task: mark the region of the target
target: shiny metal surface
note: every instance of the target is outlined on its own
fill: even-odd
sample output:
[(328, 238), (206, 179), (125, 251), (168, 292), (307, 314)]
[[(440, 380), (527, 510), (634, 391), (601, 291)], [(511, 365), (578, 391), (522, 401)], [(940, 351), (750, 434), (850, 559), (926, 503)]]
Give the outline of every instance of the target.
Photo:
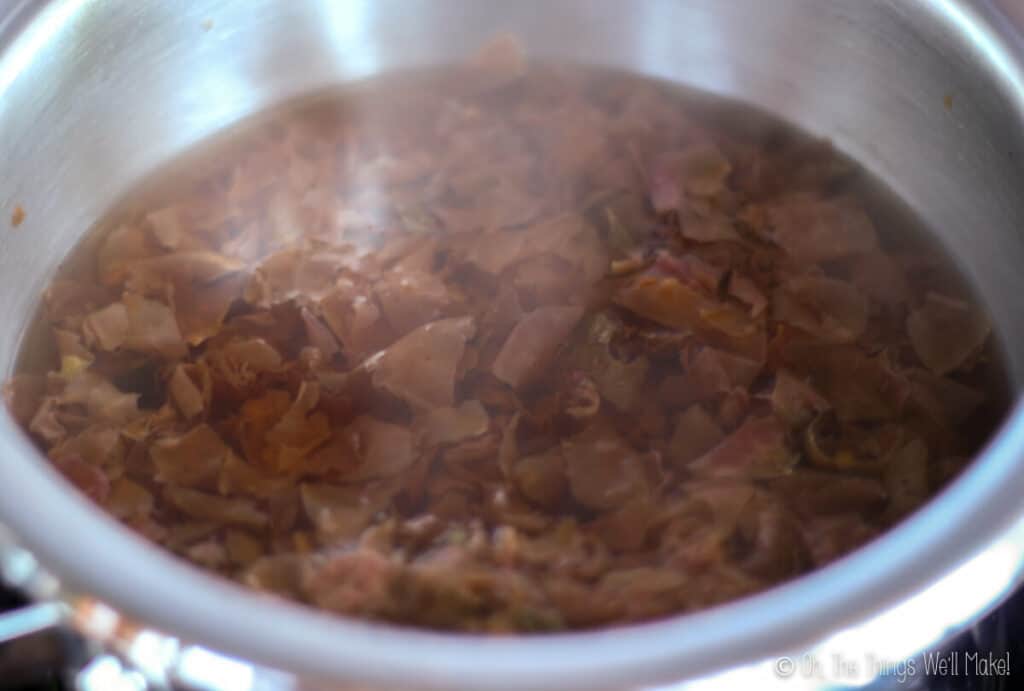
[[(47, 281), (79, 236), (138, 178), (211, 133), (271, 104), (323, 86), (401, 68), (456, 60), (502, 29), (521, 34), (532, 55), (620, 67), (751, 101), (834, 141), (889, 184), (927, 220), (976, 283), (1006, 342), (1016, 391), (1024, 381), (1024, 300), (1020, 299), (1024, 258), (1024, 83), (1020, 47), (993, 6), (957, 0), (582, 0), (499, 2), (464, 0), (191, 0), (57, 0), (17, 5), (0, 30), (0, 378), (10, 373), (23, 331)], [(459, 637), (373, 626), (331, 617), (263, 598), (183, 565), (119, 526), (70, 490), (36, 453), (5, 414), (0, 414), (0, 517), (58, 581), (28, 579), (24, 585), (37, 596), (64, 598), (77, 626), (164, 684), (183, 677), (209, 688), (354, 688), (346, 683), (386, 688), (540, 689), (634, 687), (688, 681), (769, 684), (777, 655), (841, 645), (846, 654), (908, 655), (970, 621), (1021, 579), (1024, 556), (1024, 411), (1019, 408), (967, 473), (932, 503), (883, 538), (832, 566), (769, 592), (695, 615), (601, 633), (567, 634), (534, 639)], [(20, 228), (7, 223), (16, 203), (28, 213)], [(45, 573), (18, 556), (27, 573)]]

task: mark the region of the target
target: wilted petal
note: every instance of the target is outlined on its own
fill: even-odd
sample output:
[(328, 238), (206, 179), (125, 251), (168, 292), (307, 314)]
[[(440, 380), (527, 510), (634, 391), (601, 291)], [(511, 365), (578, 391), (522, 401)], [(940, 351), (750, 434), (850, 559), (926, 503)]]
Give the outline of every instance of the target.
[(606, 512), (587, 525), (588, 530), (602, 540), (609, 548), (622, 552), (629, 552), (639, 550), (644, 547), (647, 542), (656, 518), (656, 504), (650, 496), (640, 494), (618, 508)]
[(977, 389), (967, 386), (947, 377), (939, 377), (925, 370), (914, 369), (905, 373), (910, 383), (909, 400), (935, 422), (944, 425), (953, 425), (961, 423), (966, 419), (985, 402), (985, 394)]
[(635, 405), (643, 391), (651, 365), (646, 357), (640, 356), (627, 363), (615, 357), (610, 350), (611, 339), (620, 331), (621, 324), (611, 319), (606, 314), (600, 313), (591, 317), (586, 327), (586, 334), (581, 343), (576, 346), (570, 356), (572, 364), (588, 377), (596, 386), (601, 396), (622, 410), (630, 410)]
[(137, 394), (123, 393), (107, 380), (87, 370), (77, 373), (68, 379), (64, 389), (56, 400), (59, 405), (83, 405), (94, 422), (105, 422), (115, 425), (126, 423), (138, 416)]
[(685, 406), (693, 403), (715, 399), (734, 394), (745, 395), (746, 389), (755, 379), (764, 366), (759, 362), (735, 355), (710, 347), (704, 347), (691, 359), (684, 361), (685, 374), (663, 377), (659, 383), (659, 395), (662, 401), (672, 405)]
[(411, 435), (407, 428), (377, 420), (368, 416), (361, 416), (338, 434), (356, 458), (358, 464), (346, 479), (352, 481), (394, 475), (408, 468), (415, 459)]
[(162, 291), (166, 286), (173, 285), (178, 290), (190, 284), (208, 285), (228, 275), (242, 270), (245, 266), (238, 260), (211, 251), (185, 251), (161, 255), (132, 262), (127, 268), (130, 277), (128, 285), (131, 290), (145, 294)]
[(867, 296), (884, 304), (895, 305), (907, 301), (912, 294), (906, 276), (892, 256), (878, 251), (861, 254), (849, 258), (847, 263), (849, 267), (849, 276), (851, 283)]
[(126, 307), (123, 303), (115, 302), (102, 309), (92, 313), (85, 319), (82, 326), (83, 334), (89, 343), (98, 345), (102, 349), (108, 351), (116, 350), (127, 340), (131, 327)]
[(289, 595), (297, 598), (302, 596), (302, 582), (303, 573), (309, 562), (308, 556), (296, 554), (275, 554), (258, 559), (245, 570), (241, 577), (242, 581), (248, 586), (264, 592)]
[(158, 439), (149, 449), (157, 472), (156, 480), (165, 484), (180, 485), (192, 487), (212, 484), (217, 478), (223, 463), (230, 450), (212, 428), (204, 424), (194, 428), (182, 436)]
[(283, 364), (283, 359), (279, 352), (263, 338), (241, 338), (227, 342), (223, 346), (209, 348), (206, 356), (214, 373), (231, 385), (240, 389), (246, 387), (263, 374), (279, 371)]
[(731, 275), (729, 281), (729, 294), (749, 306), (751, 315), (755, 317), (763, 313), (768, 304), (768, 300), (753, 281), (740, 273), (734, 271)]
[(674, 277), (645, 274), (640, 274), (629, 279), (616, 290), (613, 299), (616, 303), (641, 316), (671, 328), (699, 333), (714, 345), (742, 354), (751, 359), (757, 360), (764, 359), (765, 335), (763, 329), (763, 319), (755, 320), (747, 313), (733, 306), (707, 297), (697, 290), (686, 285)]
[(472, 317), (462, 317), (441, 320), (423, 325), (399, 340), (366, 362), (365, 366), (372, 374), (374, 384), (417, 407), (428, 408), (451, 407), (454, 401), (454, 390), (457, 368), (463, 354), (466, 342), (476, 333)]
[(683, 236), (690, 240), (702, 243), (725, 242), (739, 242), (741, 238), (735, 229), (733, 222), (728, 218), (720, 216), (705, 216), (697, 214), (684, 215), (680, 220), (680, 229)]
[(691, 471), (702, 475), (725, 478), (742, 477), (746, 478), (771, 477), (787, 474), (797, 461), (797, 456), (787, 445), (785, 430), (774, 416), (749, 419), (719, 444), (688, 466)]
[(174, 204), (148, 213), (145, 217), (154, 238), (163, 248), (171, 250), (177, 249), (182, 242), (186, 231), (182, 217), (182, 209)]
[(562, 453), (565, 459), (570, 489), (575, 499), (588, 508), (600, 510), (610, 509), (621, 505), (630, 499), (649, 490), (644, 458), (613, 432), (594, 425), (583, 433), (562, 441)]
[(927, 500), (931, 492), (928, 462), (929, 456), (928, 449), (920, 439), (912, 439), (900, 448), (887, 459), (883, 479), (889, 498), (889, 511), (893, 518), (901, 517), (917, 508)]
[(262, 542), (242, 531), (232, 529), (225, 532), (224, 545), (228, 559), (235, 564), (242, 566), (246, 566), (255, 562), (265, 555), (265, 548)]
[(689, 286), (701, 291), (707, 295), (712, 295), (717, 292), (722, 282), (724, 274), (723, 270), (706, 262), (695, 254), (685, 254), (679, 257), (662, 250), (658, 255), (655, 264), (657, 269), (677, 278)]
[(740, 528), (742, 532), (749, 533), (745, 537), (752, 545), (750, 553), (741, 561), (741, 566), (750, 573), (758, 577), (773, 581), (791, 577), (805, 569), (809, 556), (803, 540), (799, 522), (784, 505), (770, 501), (749, 510), (749, 518)]
[(762, 210), (770, 230), (770, 237), (791, 255), (796, 261), (818, 263), (875, 250), (879, 244), (873, 223), (861, 207), (853, 200), (845, 197), (826, 199), (798, 195), (766, 205)]
[(651, 204), (658, 213), (682, 209), (685, 193), (701, 197), (714, 196), (723, 189), (732, 168), (729, 162), (717, 147), (709, 143), (701, 143), (679, 152), (664, 153), (655, 158), (648, 172)]
[(198, 345), (217, 334), (221, 328), (230, 308), (241, 296), (245, 278), (242, 273), (235, 273), (220, 278), (208, 284), (181, 286), (174, 290), (174, 311), (183, 336), (190, 345)]
[(352, 359), (357, 360), (364, 358), (383, 347), (393, 340), (393, 333), (386, 323), (376, 300), (371, 292), (360, 288), (350, 281), (340, 281), (336, 290), (323, 298), (319, 305), (325, 321), (330, 329), (341, 343), (347, 356)]
[(566, 463), (560, 447), (554, 446), (544, 452), (518, 459), (512, 466), (512, 479), (519, 491), (530, 501), (540, 506), (550, 509), (556, 507), (563, 496), (567, 486), (566, 473)]
[(278, 421), (267, 432), (265, 436), (264, 460), (273, 468), (279, 471), (293, 470), (305, 458), (320, 446), (328, 441), (331, 436), (330, 424), (324, 412), (313, 412), (319, 400), (319, 386), (313, 382), (303, 382), (300, 387), (290, 407)]
[(516, 389), (528, 384), (532, 378), (540, 374), (557, 352), (565, 343), (583, 313), (583, 308), (568, 306), (540, 307), (527, 314), (513, 329), (493, 364), (492, 369), (495, 376)]
[(307, 308), (302, 308), (300, 311), (306, 338), (309, 344), (318, 350), (325, 360), (330, 360), (340, 352), (339, 344), (334, 335), (324, 322)]
[(429, 410), (418, 417), (415, 423), (415, 429), (421, 443), (426, 446), (433, 446), (449, 444), (482, 435), (489, 430), (490, 416), (478, 400), (464, 401), (460, 406), (453, 408), (449, 407)]
[(83, 345), (81, 337), (75, 332), (54, 328), (53, 333), (54, 341), (61, 360), (60, 374), (65, 377), (72, 376), (92, 364), (95, 359), (94, 353)]
[(160, 247), (154, 242), (141, 227), (133, 225), (121, 225), (108, 233), (98, 248), (96, 256), (98, 273), (102, 283), (111, 286), (123, 283), (128, 277), (131, 266), (139, 261), (155, 255), (160, 251)]
[(226, 524), (256, 527), (264, 527), (268, 522), (268, 515), (256, 507), (254, 503), (245, 499), (226, 498), (182, 487), (168, 486), (164, 492), (164, 497), (179, 510), (192, 518)]
[(292, 480), (288, 477), (269, 473), (247, 463), (233, 452), (229, 452), (225, 457), (218, 480), (218, 491), (223, 495), (245, 494), (260, 498), (267, 498), (281, 493), (288, 487)]
[(58, 459), (69, 457), (77, 458), (87, 463), (99, 467), (117, 467), (124, 459), (125, 450), (119, 430), (99, 425), (95, 425), (85, 429), (76, 435), (66, 439), (51, 448), (49, 454), (52, 459)]
[(866, 299), (850, 284), (834, 279), (816, 276), (803, 276), (790, 279), (774, 295), (774, 316), (778, 320), (800, 328), (816, 339), (830, 343), (846, 343), (854, 341), (862, 335), (867, 325), (869, 305)]
[(136, 516), (143, 516), (149, 514), (154, 505), (153, 495), (141, 485), (123, 476), (113, 483), (106, 506), (115, 516), (124, 519)]
[(668, 454), (667, 461), (677, 467), (681, 467), (696, 459), (716, 446), (723, 438), (723, 433), (720, 427), (708, 413), (699, 405), (693, 405), (678, 415), (673, 434), (668, 445)]
[(202, 413), (206, 406), (205, 396), (189, 375), (189, 368), (185, 365), (176, 365), (167, 385), (170, 396), (181, 413), (186, 419), (193, 419)]
[(84, 461), (80, 458), (75, 456), (69, 456), (64, 458), (52, 460), (54, 464), (67, 480), (84, 494), (94, 501), (101, 504), (105, 503), (109, 495), (110, 489), (110, 481), (100, 468)]
[(834, 515), (853, 512), (863, 515), (870, 514), (885, 505), (887, 494), (881, 483), (872, 478), (817, 471), (799, 470), (787, 476), (780, 477), (771, 481), (771, 487), (777, 491), (778, 495), (803, 517)]
[(273, 451), (265, 440), (267, 431), (277, 423), (292, 405), (289, 392), (278, 389), (272, 389), (260, 396), (246, 400), (242, 406), (238, 429), (239, 441), (246, 458), (251, 462), (260, 465), (270, 465), (274, 462)]
[(374, 290), (382, 311), (395, 333), (404, 334), (426, 323), (439, 319), (452, 302), (446, 285), (435, 276), (424, 272), (404, 271), (392, 271), (374, 284)]
[(379, 509), (371, 504), (362, 500), (361, 493), (356, 489), (334, 485), (305, 483), (299, 487), (303, 508), (308, 518), (319, 531), (334, 540), (342, 541), (355, 539), (369, 524), (373, 515)]
[(911, 313), (907, 320), (907, 332), (915, 351), (925, 366), (939, 375), (947, 374), (959, 367), (984, 344), (990, 332), (989, 322), (981, 310), (960, 301), (947, 298), (930, 292), (921, 307)]
[(868, 542), (878, 534), (878, 529), (867, 522), (865, 518), (857, 513), (848, 513), (833, 516), (815, 517), (802, 523), (804, 539), (815, 566), (822, 566)]
[(187, 354), (187, 347), (183, 339), (174, 315), (169, 306), (156, 301), (146, 299), (132, 293), (126, 293), (122, 300), (127, 313), (129, 328), (124, 340), (124, 346), (129, 349), (162, 356), (171, 359), (178, 359)]
[(29, 374), (17, 374), (5, 383), (2, 388), (4, 402), (15, 421), (24, 426), (28, 425), (41, 403), (46, 390), (46, 377)]
[(791, 426), (799, 426), (807, 423), (816, 415), (830, 407), (830, 403), (810, 385), (786, 370), (781, 369), (776, 372), (775, 382), (771, 396), (771, 402), (774, 413)]
[(763, 368), (762, 363), (705, 346), (688, 365), (687, 374), (696, 390), (701, 396), (710, 396), (736, 388), (747, 389)]

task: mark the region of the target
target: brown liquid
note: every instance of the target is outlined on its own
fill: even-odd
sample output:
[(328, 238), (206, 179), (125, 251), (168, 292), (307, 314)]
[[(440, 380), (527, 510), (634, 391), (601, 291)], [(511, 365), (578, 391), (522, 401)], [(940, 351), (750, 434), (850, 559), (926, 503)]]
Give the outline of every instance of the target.
[[(907, 318), (939, 293), (941, 311), (981, 310), (957, 268), (915, 216), (860, 167), (823, 144), (753, 108), (630, 75), (568, 66), (535, 65), (521, 78), (464, 67), (389, 77), (309, 97), (253, 119), (203, 144), (139, 184), (70, 255), (56, 279), (99, 288), (95, 302), (55, 315), (54, 299), (25, 338), (18, 370), (29, 375), (62, 370), (68, 382), (84, 367), (139, 400), (130, 420), (98, 422), (82, 401), (55, 401), (64, 436), (33, 417), (33, 435), (70, 478), (138, 530), (194, 562), (261, 588), (341, 613), (434, 628), (513, 631), (593, 627), (693, 610), (770, 586), (851, 550), (911, 511), (961, 469), (1007, 412), (1004, 359), (992, 337), (937, 383), (906, 333)], [(844, 197), (869, 219), (878, 241), (866, 249), (799, 260), (801, 239), (759, 219), (782, 213), (794, 192), (826, 205)], [(168, 290), (131, 273), (156, 257), (200, 250), (238, 260), (208, 284), (245, 278), (220, 313), (198, 326), (185, 323), (218, 299), (193, 279), (167, 278)], [(175, 309), (183, 342), (82, 323), (126, 290)], [(423, 322), (459, 319), (473, 318), (473, 334), (454, 335), (387, 379), (370, 357), (417, 332)], [(648, 301), (643, 276), (674, 286), (701, 307), (685, 320)], [(299, 245), (313, 257), (330, 245), (334, 260), (307, 263), (289, 279), (273, 278), (266, 258)], [(857, 259), (865, 254), (888, 261), (907, 293), (885, 302)], [(83, 430), (120, 429), (121, 435), (97, 461), (71, 440)], [(423, 385), (413, 375), (459, 351), (451, 390)], [(82, 339), (93, 360), (57, 357), (54, 323)], [(779, 380), (791, 375), (827, 403), (792, 396), (796, 412), (778, 407)], [(656, 212), (655, 177), (679, 174), (678, 207)], [(367, 468), (374, 443), (388, 448), (371, 462), (386, 466), (405, 453), (393, 445), (409, 429), (414, 457), (397, 470)], [(214, 435), (176, 460), (176, 443), (201, 421)], [(561, 349), (536, 353), (525, 370), (516, 358), (562, 328)], [(824, 439), (824, 459), (807, 450), (810, 425), (829, 437), (838, 423), (840, 439)], [(201, 391), (200, 411), (191, 414), (172, 377)], [(102, 254), (123, 227), (143, 247)], [(810, 304), (835, 286), (844, 315)], [(709, 219), (727, 223), (729, 237), (694, 237)], [(185, 211), (166, 227), (146, 215), (174, 204)], [(407, 297), (389, 279), (434, 276)], [(241, 338), (246, 344), (246, 375), (224, 353)], [(950, 411), (950, 386), (958, 407), (979, 391), (985, 397), (963, 417)], [(516, 331), (541, 311), (547, 322), (517, 342)], [(880, 409), (849, 412), (861, 393)], [(596, 277), (579, 256), (601, 257)], [(553, 220), (568, 217), (581, 229), (568, 231)], [(512, 294), (512, 317), (495, 307)], [(318, 341), (299, 315), (322, 326)], [(302, 411), (303, 386), (317, 389)], [(441, 423), (434, 408), (454, 409)], [(367, 300), (381, 313), (358, 312)], [(830, 496), (830, 507), (806, 499)]]

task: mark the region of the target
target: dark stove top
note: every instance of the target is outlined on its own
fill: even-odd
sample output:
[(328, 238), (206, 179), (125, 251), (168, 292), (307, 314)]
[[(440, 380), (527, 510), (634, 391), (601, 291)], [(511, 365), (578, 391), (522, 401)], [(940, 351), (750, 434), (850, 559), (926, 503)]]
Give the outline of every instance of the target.
[[(977, 676), (972, 669), (963, 669), (957, 676), (921, 676), (901, 686), (908, 691), (1007, 691), (1024, 688), (1020, 680), (1024, 675), (1024, 588), (1011, 597), (998, 609), (983, 619), (977, 626), (954, 639), (944, 651), (956, 655), (961, 659), (970, 659), (971, 655), (1000, 657), (1009, 654), (1011, 668), (1009, 676)], [(63, 670), (37, 665), (22, 670), (24, 659), (22, 651), (11, 651), (9, 645), (0, 645), (0, 691), (72, 691), (72, 686), (67, 684)], [(23, 604), (22, 598), (13, 593), (0, 589), (0, 612)], [(17, 673), (4, 667), (10, 652), (15, 652), (20, 659)]]
[[(33, 650), (39, 649), (33, 644), (13, 643), (0, 646), (0, 691), (73, 691), (63, 683), (64, 673), (59, 669), (50, 669), (44, 664), (24, 664), (27, 656), (33, 654)], [(0, 588), (0, 612), (15, 608), (24, 604), (23, 598), (13, 592)]]

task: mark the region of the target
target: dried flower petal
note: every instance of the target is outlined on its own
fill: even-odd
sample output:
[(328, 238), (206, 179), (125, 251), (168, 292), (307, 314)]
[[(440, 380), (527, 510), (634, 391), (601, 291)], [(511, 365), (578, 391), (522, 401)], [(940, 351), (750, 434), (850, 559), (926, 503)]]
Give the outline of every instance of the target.
[(168, 501), (185, 514), (195, 519), (253, 527), (263, 527), (268, 521), (268, 516), (248, 500), (225, 498), (182, 487), (168, 486), (163, 493)]
[(644, 460), (641, 455), (632, 449), (619, 437), (595, 424), (583, 433), (562, 442), (562, 453), (565, 457), (570, 489), (575, 499), (588, 508), (604, 510), (620, 506), (629, 500), (648, 491), (648, 483)]
[(94, 501), (101, 504), (107, 501), (110, 490), (110, 481), (101, 469), (94, 465), (90, 464), (75, 456), (70, 456), (60, 459), (55, 459), (53, 463), (66, 479), (85, 495)]
[(23, 426), (27, 426), (39, 408), (46, 390), (46, 381), (44, 377), (27, 374), (19, 374), (6, 381), (2, 388), (3, 399), (14, 420)]
[(415, 427), (422, 444), (426, 446), (433, 446), (449, 444), (482, 435), (489, 430), (490, 417), (478, 400), (464, 401), (460, 406), (453, 408), (439, 408), (428, 411), (417, 419)]
[(980, 348), (989, 335), (990, 327), (986, 316), (964, 303), (929, 292), (922, 307), (910, 313), (907, 322), (907, 332), (917, 355), (926, 366), (938, 375), (946, 374), (960, 367), (969, 356)]
[(124, 347), (146, 353), (156, 354), (171, 359), (182, 358), (187, 352), (187, 347), (183, 339), (172, 311), (168, 306), (156, 301), (146, 299), (131, 293), (126, 293), (122, 300), (126, 311), (129, 327), (123, 341)]
[(357, 458), (358, 464), (353, 473), (346, 478), (350, 481), (363, 480), (368, 478), (394, 475), (408, 468), (415, 459), (410, 432), (404, 427), (382, 422), (370, 417), (364, 416), (358, 418), (348, 427), (339, 433), (341, 437)]
[(540, 454), (523, 457), (516, 462), (512, 469), (512, 476), (517, 488), (528, 500), (548, 509), (556, 507), (564, 494), (567, 484), (565, 474), (565, 461), (560, 448), (556, 446)]
[(150, 451), (157, 473), (157, 481), (169, 484), (189, 486), (195, 487), (212, 483), (217, 477), (224, 461), (230, 449), (208, 425), (199, 425), (180, 437), (159, 439), (151, 446)]
[(710, 415), (699, 405), (693, 405), (678, 415), (673, 434), (668, 444), (668, 459), (670, 463), (680, 467), (698, 458), (716, 446), (723, 438), (722, 430)]
[(439, 320), (419, 327), (367, 361), (364, 366), (372, 372), (374, 384), (418, 407), (426, 408), (451, 407), (454, 402), (454, 390), (457, 368), (467, 341), (476, 333), (473, 318), (464, 317)]
[(336, 289), (321, 300), (319, 306), (325, 321), (340, 343), (349, 357), (357, 360), (367, 357), (392, 341), (393, 337), (390, 327), (386, 324), (375, 298), (370, 292), (360, 288), (350, 281), (341, 280)]
[(817, 414), (826, 410), (830, 407), (830, 403), (810, 385), (786, 370), (780, 369), (776, 374), (775, 384), (771, 396), (771, 402), (773, 410), (777, 416), (793, 427), (802, 426), (808, 422)]
[(539, 308), (527, 314), (513, 329), (497, 357), (492, 368), (494, 375), (514, 388), (519, 388), (529, 383), (532, 378), (539, 375), (565, 341), (583, 314), (583, 308), (553, 306)]
[(687, 466), (691, 471), (711, 477), (742, 477), (747, 478), (770, 477), (787, 474), (796, 462), (797, 456), (787, 445), (784, 429), (775, 417), (749, 418), (741, 427), (708, 452)]
[(123, 476), (113, 483), (107, 503), (107, 507), (115, 515), (121, 518), (128, 518), (147, 515), (152, 509), (154, 505), (154, 497), (145, 487)]
[(112, 351), (117, 349), (127, 340), (131, 325), (125, 305), (119, 302), (109, 305), (101, 310), (92, 313), (84, 320), (82, 328), (87, 342), (98, 344), (103, 350)]
[(851, 255), (870, 252), (876, 249), (878, 242), (875, 229), (869, 216), (850, 198), (818, 199), (807, 196), (794, 196), (765, 206), (763, 212), (770, 230), (770, 237), (790, 254), (796, 261), (816, 263), (838, 259)]
[(360, 493), (349, 487), (321, 484), (304, 483), (300, 487), (300, 491), (303, 508), (308, 518), (319, 532), (327, 536), (332, 540), (344, 541), (356, 539), (369, 524), (373, 515), (378, 509), (370, 503), (361, 500)]
[(865, 298), (849, 284), (829, 278), (812, 276), (802, 276), (788, 280), (774, 296), (774, 313), (778, 320), (800, 328), (817, 339), (831, 343), (844, 343), (853, 341), (860, 337), (868, 324), (868, 304)]
[(374, 285), (375, 294), (385, 317), (395, 333), (406, 333), (422, 325), (440, 318), (452, 302), (447, 286), (434, 275), (423, 272), (403, 271), (392, 271)]

